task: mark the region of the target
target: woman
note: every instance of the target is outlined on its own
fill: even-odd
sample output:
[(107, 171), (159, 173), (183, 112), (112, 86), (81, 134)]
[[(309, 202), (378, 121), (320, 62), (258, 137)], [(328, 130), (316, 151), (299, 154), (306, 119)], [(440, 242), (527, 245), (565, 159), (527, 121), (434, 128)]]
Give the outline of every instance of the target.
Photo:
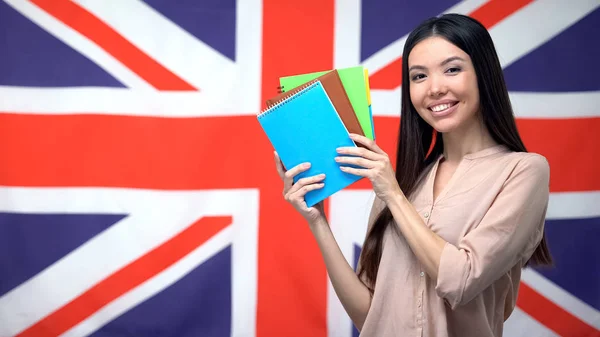
[(326, 178), (318, 176), (302, 179), (293, 185), (293, 177), (307, 168), (300, 165), (286, 172), (275, 153), (277, 169), (284, 182), (284, 196), (307, 220), (321, 250), (333, 286), (345, 309), (363, 336), (502, 336), (504, 322), (515, 307), (522, 268), (530, 262), (540, 265), (551, 264), (551, 258), (544, 239), (544, 223), (549, 194), (549, 166), (544, 157), (526, 151), (518, 133), (501, 68), (491, 37), (481, 24), (466, 16), (450, 14), (424, 21), (408, 37), (403, 51), (401, 124), (395, 174), (386, 154), (372, 140), (353, 134), (351, 139), (367, 148), (340, 148), (337, 160), (342, 171), (369, 178), (376, 194), (362, 251), (357, 275), (344, 258), (330, 230), (321, 205), (308, 209), (302, 198), (307, 191), (321, 188)]

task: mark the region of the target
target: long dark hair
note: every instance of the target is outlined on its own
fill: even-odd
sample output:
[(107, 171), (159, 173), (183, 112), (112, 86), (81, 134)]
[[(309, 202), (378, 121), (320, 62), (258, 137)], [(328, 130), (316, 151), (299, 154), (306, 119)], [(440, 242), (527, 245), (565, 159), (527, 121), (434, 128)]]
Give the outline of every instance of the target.
[[(436, 36), (442, 37), (462, 50), (470, 56), (477, 77), (480, 97), (480, 109), (483, 122), (496, 142), (516, 152), (527, 152), (518, 132), (502, 70), (492, 39), (485, 27), (473, 18), (457, 14), (448, 14), (426, 20), (410, 33), (404, 46), (402, 62), (402, 93), (400, 130), (397, 150), (396, 177), (400, 187), (407, 197), (411, 195), (422, 173), (443, 151), (443, 137), (436, 137), (435, 144), (431, 149), (433, 128), (419, 116), (411, 102), (409, 87), (408, 58), (411, 51), (416, 44), (429, 37)], [(365, 279), (367, 287), (373, 292), (382, 253), (384, 234), (392, 219), (391, 211), (386, 207), (376, 218), (364, 241), (359, 263), (358, 276)], [(553, 263), (544, 236), (529, 261), (539, 265), (548, 265)]]

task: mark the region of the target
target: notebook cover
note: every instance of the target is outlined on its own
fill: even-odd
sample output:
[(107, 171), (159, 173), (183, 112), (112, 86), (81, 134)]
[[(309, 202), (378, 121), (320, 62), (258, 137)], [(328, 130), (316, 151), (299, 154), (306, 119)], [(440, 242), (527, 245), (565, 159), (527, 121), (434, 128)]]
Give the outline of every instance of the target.
[(368, 71), (365, 67), (364, 71), (365, 85), (366, 86), (367, 100), (369, 109), (369, 113), (371, 125), (371, 129), (373, 137), (373, 141), (374, 139), (375, 141), (376, 137), (374, 126), (374, 122), (372, 110), (371, 96), (370, 93), (370, 85), (369, 80)]
[[(341, 119), (349, 132), (359, 134), (364, 136), (364, 133), (342, 83), (337, 70), (333, 70), (322, 75), (316, 79), (308, 82), (320, 81)], [(266, 103), (267, 107), (274, 105), (277, 102), (296, 93), (302, 89), (302, 85), (287, 91), (267, 100)]]
[(308, 192), (305, 196), (305, 202), (310, 207), (362, 178), (339, 170), (339, 164), (333, 159), (338, 155), (336, 151), (337, 147), (357, 146), (349, 137), (348, 132), (319, 80), (305, 87), (295, 94), (267, 109), (256, 117), (272, 145), (279, 155), (284, 165), (288, 169), (305, 162), (311, 162), (311, 167), (306, 171), (301, 173), (295, 177), (294, 182), (301, 178), (325, 173), (324, 188)]
[[(360, 66), (337, 69), (341, 80), (358, 119), (365, 136), (370, 139), (374, 139), (373, 130), (367, 95), (367, 90), (364, 75), (364, 67)], [(332, 70), (287, 76), (279, 78), (280, 84), (283, 92), (288, 91), (315, 79)]]

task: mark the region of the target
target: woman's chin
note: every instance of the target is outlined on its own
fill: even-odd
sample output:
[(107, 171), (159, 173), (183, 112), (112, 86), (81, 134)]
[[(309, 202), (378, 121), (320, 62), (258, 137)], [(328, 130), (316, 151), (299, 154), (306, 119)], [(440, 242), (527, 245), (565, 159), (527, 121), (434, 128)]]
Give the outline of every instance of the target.
[(439, 133), (448, 133), (453, 131), (456, 130), (456, 126), (455, 123), (451, 123), (441, 122), (439, 123), (435, 123), (433, 126), (434, 129)]

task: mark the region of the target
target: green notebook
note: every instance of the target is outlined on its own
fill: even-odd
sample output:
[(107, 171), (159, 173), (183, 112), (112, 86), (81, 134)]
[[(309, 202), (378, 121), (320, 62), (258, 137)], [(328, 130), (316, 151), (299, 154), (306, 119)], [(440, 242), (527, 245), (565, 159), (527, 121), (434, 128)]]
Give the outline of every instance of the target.
[[(362, 129), (366, 137), (373, 140), (374, 136), (372, 121), (369, 104), (368, 94), (368, 90), (365, 79), (365, 71), (363, 66), (358, 66), (354, 67), (337, 69), (341, 80), (347, 94), (356, 114)], [(288, 76), (279, 78), (280, 86), (283, 87), (283, 91), (287, 91), (306, 83), (330, 71), (324, 71)]]

